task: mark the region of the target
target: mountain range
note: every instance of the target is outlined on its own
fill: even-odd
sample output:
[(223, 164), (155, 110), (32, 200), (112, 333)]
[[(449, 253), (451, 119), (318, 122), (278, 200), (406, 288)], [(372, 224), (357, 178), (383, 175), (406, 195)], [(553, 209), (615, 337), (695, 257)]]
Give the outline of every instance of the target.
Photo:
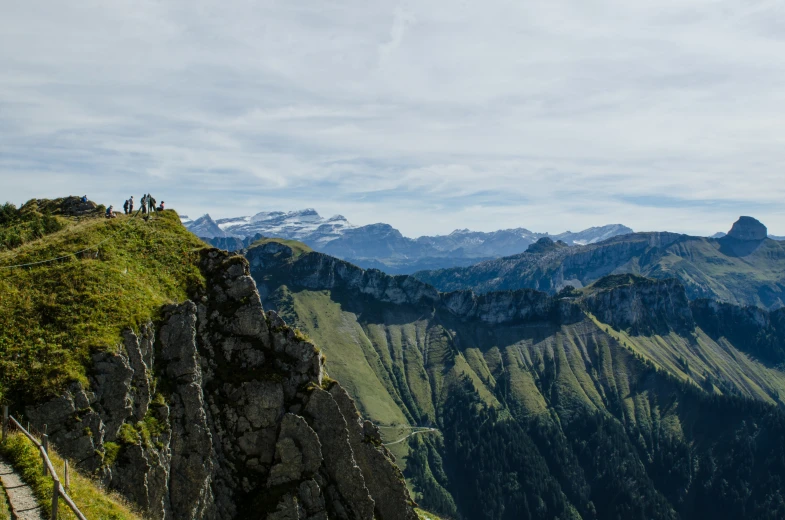
[(384, 426), (388, 443), (405, 437), (411, 425), (438, 428), (439, 434), (424, 434), (390, 447), (421, 505), (449, 517), (472, 519), (564, 518), (577, 519), (775, 518), (785, 514), (785, 461), (780, 454), (785, 437), (785, 339), (785, 310), (771, 312), (702, 299), (690, 300), (683, 284), (676, 279), (654, 280), (630, 274), (609, 275), (580, 290), (572, 288), (553, 295), (530, 289), (495, 291), (478, 294), (466, 289), (443, 293), (411, 276), (391, 276), (300, 247), (270, 241), (250, 247), (245, 253), (264, 304), (323, 346), (328, 374), (345, 385), (363, 415)]
[(471, 265), (480, 261), (519, 253), (542, 237), (549, 237), (569, 245), (593, 244), (614, 236), (631, 233), (631, 229), (619, 224), (591, 228), (578, 232), (566, 232), (555, 235), (533, 232), (523, 228), (508, 229), (491, 232), (479, 232), (466, 229), (455, 230), (448, 235), (424, 236), (414, 239), (406, 237), (390, 225), (381, 223), (362, 226), (354, 226), (345, 217), (338, 215), (325, 219), (312, 209), (290, 212), (263, 212), (250, 217), (242, 217), (213, 220), (208, 214), (194, 220), (181, 215), (184, 225), (195, 234), (216, 246), (229, 250), (236, 250), (248, 247), (258, 236), (298, 240), (317, 250), (349, 261), (365, 268), (377, 268), (393, 274), (408, 274), (419, 270)]
[(478, 292), (531, 288), (554, 294), (568, 286), (581, 288), (609, 274), (631, 273), (657, 279), (677, 278), (684, 286), (687, 294), (691, 299), (706, 298), (743, 305), (752, 305), (773, 309), (785, 306), (785, 243), (768, 238), (766, 227), (752, 217), (741, 217), (728, 234), (720, 238), (697, 237), (674, 233), (636, 233), (615, 237), (596, 244), (571, 247), (543, 238), (523, 253), (479, 263), (473, 266), (418, 272), (413, 276), (443, 291), (471, 289)]
[[(35, 430), (46, 429), (53, 447), (96, 481), (90, 496), (73, 493), (88, 518), (138, 519), (134, 512), (102, 508), (114, 499), (103, 490), (115, 490), (149, 519), (242, 520), (414, 520), (439, 516), (458, 520), (749, 519), (785, 518), (785, 311), (782, 301), (784, 245), (769, 238), (764, 224), (743, 216), (725, 237), (714, 239), (667, 233), (633, 233), (582, 246), (542, 236), (523, 253), (465, 268), (398, 276), (363, 268), (294, 240), (248, 235), (240, 254), (205, 246), (169, 209), (146, 218), (124, 215), (105, 220), (101, 207), (73, 198), (0, 206), (0, 399)], [(26, 478), (41, 482), (40, 460), (25, 438), (14, 432), (0, 452)]]

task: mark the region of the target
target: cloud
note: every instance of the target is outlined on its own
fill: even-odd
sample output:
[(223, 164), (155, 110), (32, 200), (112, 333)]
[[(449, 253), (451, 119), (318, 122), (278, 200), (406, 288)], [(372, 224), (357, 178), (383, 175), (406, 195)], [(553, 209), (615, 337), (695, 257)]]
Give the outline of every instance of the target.
[(774, 232), (785, 234), (783, 166), (785, 162), (785, 71), (782, 3), (769, 0), (739, 3), (725, 0), (611, 0), (532, 2), (389, 2), (349, 0), (328, 3), (271, 1), (87, 1), (76, 6), (60, 2), (33, 0), (6, 5), (0, 27), (0, 198), (19, 203), (28, 198), (87, 192), (96, 199), (117, 204), (131, 193), (151, 191), (185, 213), (224, 216), (312, 206), (326, 214), (341, 213), (357, 223), (389, 222), (407, 234), (446, 233), (455, 228), (492, 229), (522, 226), (551, 233), (619, 221), (638, 229), (662, 229), (707, 234), (726, 229), (740, 213), (757, 215)]

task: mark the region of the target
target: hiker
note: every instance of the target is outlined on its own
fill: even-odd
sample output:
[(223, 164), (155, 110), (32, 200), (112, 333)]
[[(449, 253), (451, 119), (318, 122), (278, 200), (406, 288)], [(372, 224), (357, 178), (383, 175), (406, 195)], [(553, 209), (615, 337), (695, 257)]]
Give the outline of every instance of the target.
[(88, 201), (87, 195), (83, 195), (82, 199), (81, 197), (81, 202), (83, 203), (87, 203)]
[(164, 211), (164, 207), (165, 201), (162, 200), (159, 207), (158, 206), (157, 211)]
[(124, 213), (125, 214), (127, 215), (129, 212), (128, 210), (129, 206), (129, 200), (126, 200), (124, 203), (123, 207)]
[(152, 195), (148, 195), (148, 212), (151, 214), (155, 212), (155, 206), (156, 202)]
[(116, 218), (116, 216), (113, 210), (113, 206), (111, 205), (107, 208), (105, 216), (107, 218)]
[(129, 204), (129, 214), (132, 213), (133, 213), (134, 205), (134, 200), (133, 196), (131, 196), (128, 202)]
[(141, 207), (140, 207), (142, 214), (146, 214), (147, 210), (147, 201), (148, 195), (144, 194), (141, 200)]

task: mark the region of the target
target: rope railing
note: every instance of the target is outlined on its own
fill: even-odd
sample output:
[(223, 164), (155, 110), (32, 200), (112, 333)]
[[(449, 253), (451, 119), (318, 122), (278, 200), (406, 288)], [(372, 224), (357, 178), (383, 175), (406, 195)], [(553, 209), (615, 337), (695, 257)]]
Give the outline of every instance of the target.
[(47, 433), (41, 435), (43, 442), (39, 442), (37, 438), (25, 428), (12, 416), (8, 415), (8, 406), (3, 406), (2, 440), (4, 441), (7, 437), (9, 424), (13, 426), (30, 440), (39, 451), (43, 462), (43, 472), (51, 476), (53, 481), (52, 505), (51, 520), (57, 520), (58, 516), (59, 500), (61, 497), (65, 503), (72, 511), (79, 520), (87, 520), (71, 498), (67, 493), (66, 489), (69, 483), (68, 464), (66, 460), (65, 467), (65, 489), (62, 484), (48, 454), (49, 449)]

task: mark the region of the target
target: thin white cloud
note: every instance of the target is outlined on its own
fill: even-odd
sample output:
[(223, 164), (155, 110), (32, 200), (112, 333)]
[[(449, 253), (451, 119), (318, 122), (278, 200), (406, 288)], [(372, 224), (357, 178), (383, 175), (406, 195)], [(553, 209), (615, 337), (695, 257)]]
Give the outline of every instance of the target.
[(760, 217), (774, 233), (785, 234), (783, 167), (785, 163), (785, 22), (782, 2), (709, 0), (557, 0), (546, 2), (388, 2), (351, 0), (332, 2), (100, 1), (69, 3), (32, 0), (4, 4), (0, 29), (0, 197), (17, 203), (28, 198), (86, 192), (108, 202), (120, 202), (131, 191), (153, 191), (183, 212), (221, 215), (312, 206), (326, 214), (341, 213), (358, 223), (387, 221), (409, 235), (450, 232), (454, 228), (492, 229), (521, 226), (552, 232), (620, 221), (637, 229), (669, 229), (699, 234), (723, 230), (742, 212)]

